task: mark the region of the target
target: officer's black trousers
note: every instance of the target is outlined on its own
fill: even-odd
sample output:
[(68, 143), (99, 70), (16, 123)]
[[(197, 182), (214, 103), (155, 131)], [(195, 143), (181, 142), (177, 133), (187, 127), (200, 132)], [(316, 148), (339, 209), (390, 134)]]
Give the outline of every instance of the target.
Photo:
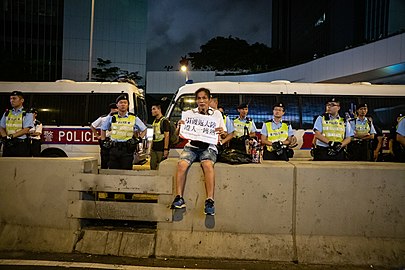
[(373, 154), (371, 148), (370, 142), (368, 141), (362, 141), (360, 142), (356, 141), (352, 141), (348, 146), (348, 154), (349, 160), (354, 161), (372, 161), (373, 159)]
[(101, 169), (108, 169), (108, 165), (110, 157), (110, 149), (108, 149), (104, 147), (101, 146), (100, 149), (101, 166)]
[(346, 160), (345, 153), (343, 150), (338, 153), (335, 155), (330, 155), (328, 154), (329, 150), (329, 147), (322, 147), (316, 146), (318, 147), (314, 148), (314, 161), (342, 161)]
[(125, 145), (127, 144), (119, 144), (116, 146), (111, 147), (110, 152), (108, 166), (109, 169), (119, 169), (132, 170), (133, 166), (134, 151), (129, 150), (129, 148)]
[(14, 139), (13, 141), (13, 145), (11, 146), (6, 143), (3, 146), (3, 157), (29, 157), (30, 151), (29, 147), (29, 143), (27, 139), (21, 140), (23, 139)]
[[(282, 153), (279, 156), (276, 151), (268, 151), (265, 147), (263, 154), (263, 160), (280, 160), (289, 161), (289, 157), (286, 149), (283, 149)], [(292, 151), (291, 149), (290, 151)]]
[(31, 139), (30, 148), (30, 156), (35, 157), (40, 157), (41, 149), (41, 140)]

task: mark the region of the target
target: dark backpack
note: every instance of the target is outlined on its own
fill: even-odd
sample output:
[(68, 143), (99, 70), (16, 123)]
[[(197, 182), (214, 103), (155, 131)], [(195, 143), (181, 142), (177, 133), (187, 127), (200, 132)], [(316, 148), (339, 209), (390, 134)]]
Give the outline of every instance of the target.
[(168, 119), (164, 117), (162, 117), (162, 119), (160, 121), (160, 127), (162, 135), (164, 133), (163, 129), (163, 125), (162, 124), (164, 120), (167, 120), (169, 123), (170, 128), (169, 131), (169, 146), (172, 147), (178, 143), (179, 141), (179, 137), (176, 133), (176, 129), (177, 129), (175, 124)]

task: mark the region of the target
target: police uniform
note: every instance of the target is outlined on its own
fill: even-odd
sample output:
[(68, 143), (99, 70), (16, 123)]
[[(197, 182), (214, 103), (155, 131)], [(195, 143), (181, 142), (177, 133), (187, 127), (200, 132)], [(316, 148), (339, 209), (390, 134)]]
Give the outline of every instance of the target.
[[(104, 147), (103, 142), (99, 139), (100, 149), (101, 169), (107, 169), (108, 167), (109, 158), (110, 154), (110, 148), (108, 148)], [(92, 123), (91, 124), (92, 127), (96, 129), (101, 128), (103, 124), (107, 119), (109, 115), (102, 115)], [(117, 109), (117, 107), (116, 103), (112, 103), (109, 105), (109, 109)], [(108, 129), (106, 132), (106, 140), (110, 140), (111, 133)]]
[[(2, 117), (0, 121), (0, 125), (6, 132), (7, 136), (2, 138), (3, 146), (3, 157), (28, 157), (30, 153), (29, 146), (29, 139), (26, 134), (24, 134), (18, 137), (14, 137), (14, 134), (19, 131), (26, 128), (30, 129), (34, 126), (32, 113), (29, 113), (24, 110), (22, 105), (20, 108), (14, 108), (5, 112)], [(19, 91), (15, 91), (10, 94), (10, 96), (18, 96), (22, 97), (22, 93)]]
[[(354, 136), (348, 146), (348, 151), (349, 159), (353, 161), (373, 161), (372, 145), (371, 147), (372, 140), (370, 139), (365, 140), (360, 138), (368, 134), (376, 134), (376, 132), (373, 123), (365, 116), (363, 120), (358, 117), (357, 118), (349, 119), (348, 124), (351, 125), (351, 128), (354, 132)], [(367, 107), (367, 104), (359, 104), (357, 108)]]
[[(401, 116), (398, 121), (398, 125), (396, 127), (396, 133), (401, 136), (405, 136), (405, 116)], [(398, 146), (398, 150), (396, 153), (398, 157), (398, 161), (403, 162), (405, 162), (405, 146), (400, 144), (401, 143), (397, 142), (396, 143)]]
[[(327, 138), (330, 144), (325, 143), (319, 140), (316, 140), (316, 146), (314, 150), (314, 160), (346, 160), (345, 152), (341, 149), (336, 148), (335, 145), (339, 145), (345, 138), (354, 136), (354, 133), (349, 124), (346, 127), (345, 119), (339, 116), (339, 114), (335, 117), (329, 114), (325, 113), (325, 114), (318, 116), (315, 122), (313, 130), (318, 131)], [(330, 102), (337, 102), (333, 97)]]
[[(294, 135), (294, 133), (291, 126), (288, 122), (281, 120), (279, 122), (275, 122), (273, 118), (264, 123), (260, 134), (265, 136), (269, 142), (276, 142), (280, 141), (281, 142), (287, 140), (289, 137)], [(288, 149), (284, 147), (281, 149), (276, 150), (271, 146), (267, 145), (264, 147), (263, 158), (265, 160), (286, 160), (293, 156), (293, 149)], [(281, 107), (285, 111), (285, 106), (281, 103), (273, 105), (273, 111), (275, 107)]]
[(159, 163), (163, 160), (164, 150), (164, 133), (166, 132), (170, 132), (170, 125), (169, 120), (162, 116), (161, 118), (157, 119), (154, 120), (152, 125), (153, 129), (153, 142), (150, 155), (151, 155), (150, 164), (150, 166), (152, 170), (156, 170), (158, 166)]
[[(249, 137), (249, 133), (253, 132), (257, 132), (257, 130), (254, 122), (252, 118), (246, 117), (242, 120), (239, 115), (238, 117), (234, 118), (233, 123), (234, 132), (234, 136), (235, 137), (230, 140), (230, 148), (240, 150), (244, 152), (246, 151), (245, 142), (245, 138)], [(243, 109), (248, 107), (248, 105), (246, 104), (241, 104), (236, 108), (240, 109)]]
[[(43, 126), (41, 122), (36, 119), (34, 122), (34, 127), (31, 128), (29, 132), (31, 134), (30, 137), (30, 156), (37, 157), (39, 157), (41, 152), (41, 137)], [(30, 111), (37, 114), (37, 111), (35, 110)], [(37, 135), (31, 135), (35, 133), (40, 133)]]
[[(108, 116), (106, 120), (101, 127), (103, 131), (111, 130), (111, 143), (105, 146), (110, 148), (110, 158), (108, 166), (111, 169), (124, 169), (131, 170), (134, 157), (134, 152), (140, 139), (134, 139), (134, 131), (142, 132), (147, 129), (143, 122), (137, 117), (133, 113), (127, 112), (124, 116), (120, 116), (118, 112)], [(116, 103), (117, 103), (121, 100), (128, 99), (125, 95), (122, 95), (117, 98)]]

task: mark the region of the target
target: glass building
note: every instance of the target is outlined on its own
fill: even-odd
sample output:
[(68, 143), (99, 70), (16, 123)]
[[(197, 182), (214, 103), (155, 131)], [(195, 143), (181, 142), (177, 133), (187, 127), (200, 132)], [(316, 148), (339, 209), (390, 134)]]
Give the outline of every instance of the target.
[[(88, 77), (88, 70), (90, 35), (91, 0), (0, 0), (0, 81), (54, 81), (60, 79), (69, 79), (77, 81), (85, 81)], [(95, 4), (94, 13), (94, 19), (92, 67), (97, 67), (97, 58), (111, 61), (111, 66), (130, 72), (136, 72), (145, 79), (146, 72), (146, 42), (147, 0), (94, 0)]]
[[(111, 65), (130, 72), (139, 72), (138, 74), (144, 78), (146, 73), (146, 37), (147, 15), (147, 0), (118, 0), (114, 1), (106, 0), (95, 0), (94, 15), (93, 47), (92, 64), (93, 68), (97, 66), (97, 58), (112, 61)], [(88, 65), (89, 55), (90, 33), (91, 0), (65, 0), (64, 7), (64, 24), (62, 79), (72, 79), (78, 81), (85, 81), (88, 77)]]

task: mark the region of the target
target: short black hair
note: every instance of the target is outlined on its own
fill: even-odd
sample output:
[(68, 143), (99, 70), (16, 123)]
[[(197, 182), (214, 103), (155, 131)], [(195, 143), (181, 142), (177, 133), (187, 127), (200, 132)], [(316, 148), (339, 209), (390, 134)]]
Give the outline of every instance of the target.
[(199, 88), (195, 93), (195, 97), (197, 100), (197, 95), (201, 92), (206, 92), (204, 93), (208, 96), (209, 100), (211, 97), (211, 93), (209, 89), (205, 88)]
[(246, 103), (242, 103), (238, 105), (237, 108), (237, 109), (241, 109), (248, 108), (248, 104)]
[(161, 104), (159, 103), (154, 103), (150, 106), (153, 107), (154, 106), (161, 110)]

